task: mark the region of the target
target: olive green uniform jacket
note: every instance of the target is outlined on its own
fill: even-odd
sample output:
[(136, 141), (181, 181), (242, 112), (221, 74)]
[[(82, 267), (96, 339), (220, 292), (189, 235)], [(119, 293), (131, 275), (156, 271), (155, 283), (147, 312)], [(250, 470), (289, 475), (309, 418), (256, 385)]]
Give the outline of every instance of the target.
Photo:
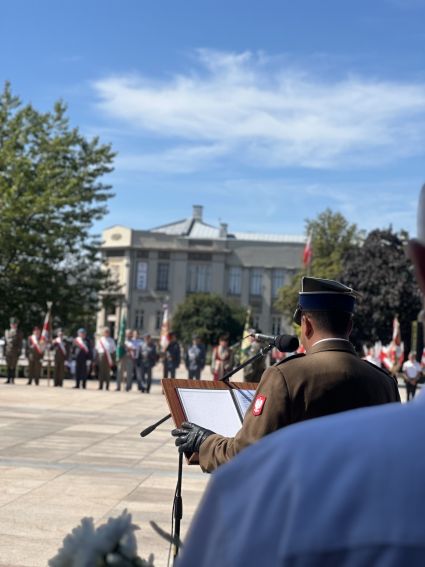
[(359, 358), (349, 341), (331, 339), (319, 342), (311, 348), (307, 355), (295, 355), (268, 369), (264, 372), (256, 392), (256, 397), (246, 413), (242, 427), (233, 439), (216, 434), (210, 435), (200, 446), (199, 460), (202, 470), (210, 472), (229, 460), (246, 447), (254, 443), (266, 435), (288, 425), (314, 418), (357, 408), (400, 401), (396, 380), (385, 371)]

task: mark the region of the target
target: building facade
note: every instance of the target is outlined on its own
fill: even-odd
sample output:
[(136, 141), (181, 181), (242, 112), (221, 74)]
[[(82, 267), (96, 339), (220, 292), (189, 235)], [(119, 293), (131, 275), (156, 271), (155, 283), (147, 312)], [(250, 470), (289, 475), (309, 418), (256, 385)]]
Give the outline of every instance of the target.
[(278, 289), (290, 281), (291, 276), (301, 267), (305, 238), (301, 236), (230, 232), (227, 225), (222, 222), (218, 228), (203, 222), (203, 206), (196, 205), (190, 218), (168, 224), (149, 230), (134, 230), (121, 226), (114, 226), (103, 231), (102, 253), (106, 264), (120, 285), (120, 293), (110, 302), (110, 306), (99, 310), (97, 327), (110, 326), (113, 334), (117, 334), (120, 319), (125, 313), (128, 327), (148, 332), (154, 336), (159, 334), (162, 320), (163, 306), (167, 304), (172, 318), (173, 312), (188, 294), (199, 292), (215, 293), (251, 308), (254, 326), (267, 334), (278, 334), (289, 330), (289, 325), (274, 307)]

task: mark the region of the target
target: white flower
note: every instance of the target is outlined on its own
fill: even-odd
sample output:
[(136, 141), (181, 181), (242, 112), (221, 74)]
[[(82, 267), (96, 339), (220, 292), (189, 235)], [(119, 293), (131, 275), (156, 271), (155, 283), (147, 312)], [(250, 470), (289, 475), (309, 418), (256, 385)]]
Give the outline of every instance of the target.
[(149, 556), (148, 563), (137, 557), (137, 543), (134, 533), (138, 528), (132, 521), (131, 515), (125, 509), (118, 518), (109, 518), (107, 522), (96, 529), (92, 518), (83, 518), (80, 525), (73, 529), (71, 533), (64, 538), (63, 546), (49, 562), (49, 567), (100, 567), (108, 565), (122, 565), (153, 566), (153, 556)]

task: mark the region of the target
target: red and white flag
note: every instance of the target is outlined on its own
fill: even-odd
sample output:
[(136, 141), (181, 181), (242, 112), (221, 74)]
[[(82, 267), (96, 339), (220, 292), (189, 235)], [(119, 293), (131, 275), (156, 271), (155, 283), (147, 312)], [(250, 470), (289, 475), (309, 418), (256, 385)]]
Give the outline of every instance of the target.
[(169, 334), (170, 330), (169, 323), (169, 318), (168, 305), (164, 305), (163, 308), (164, 309), (162, 322), (160, 334), (160, 346), (162, 351), (165, 351), (169, 343)]
[(393, 332), (392, 339), (398, 347), (401, 343), (401, 337), (400, 324), (397, 315), (395, 315), (393, 322)]
[(45, 341), (46, 343), (49, 342), (51, 335), (51, 310), (49, 309), (46, 314), (45, 317), (44, 321), (41, 335), (41, 339)]
[(303, 254), (303, 261), (304, 267), (306, 267), (310, 266), (312, 259), (313, 250), (312, 249), (312, 234), (313, 233), (309, 232), (305, 246)]

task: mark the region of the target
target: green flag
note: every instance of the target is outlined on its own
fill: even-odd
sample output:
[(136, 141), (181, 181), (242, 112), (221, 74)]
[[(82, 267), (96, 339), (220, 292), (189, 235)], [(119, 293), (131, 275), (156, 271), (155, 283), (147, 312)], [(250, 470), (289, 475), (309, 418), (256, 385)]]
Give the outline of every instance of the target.
[(121, 318), (121, 321), (119, 331), (117, 349), (117, 359), (118, 361), (124, 356), (126, 352), (125, 347), (125, 341), (126, 321), (126, 317), (124, 313)]

